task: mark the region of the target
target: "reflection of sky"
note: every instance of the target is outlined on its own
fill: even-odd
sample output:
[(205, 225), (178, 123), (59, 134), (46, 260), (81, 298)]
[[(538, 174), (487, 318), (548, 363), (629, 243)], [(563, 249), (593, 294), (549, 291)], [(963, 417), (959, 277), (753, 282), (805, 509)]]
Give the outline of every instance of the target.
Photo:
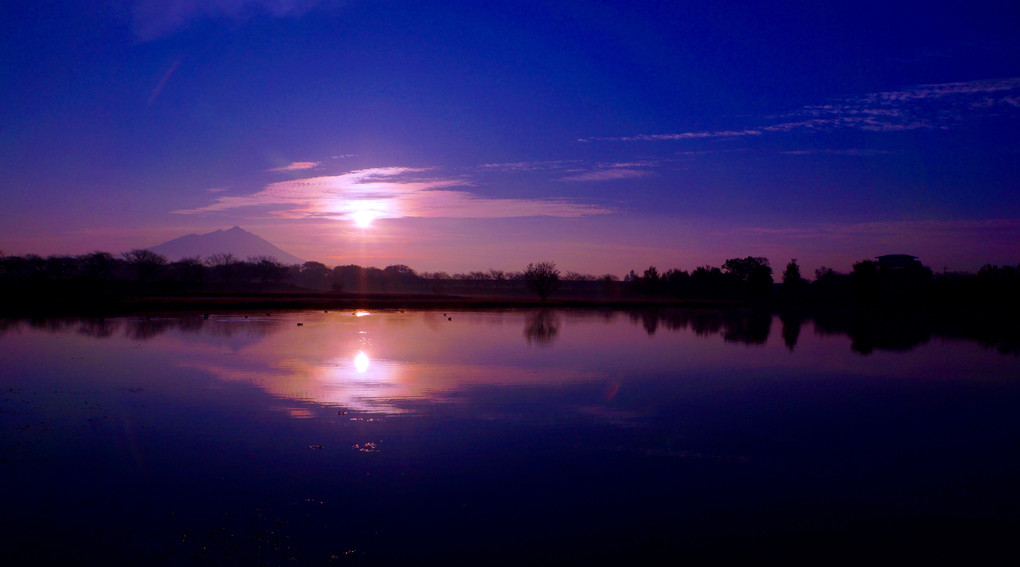
[[(0, 337), (0, 473), (8, 488), (9, 525), (37, 541), (51, 540), (51, 517), (103, 548), (112, 530), (126, 534), (118, 541), (161, 554), (158, 563), (199, 549), (226, 524), (239, 541), (262, 542), (261, 535), (280, 533), (288, 554), (339, 539), (335, 551), (402, 549), (446, 551), (450, 532), (463, 540), (513, 542), (547, 541), (562, 526), (592, 534), (595, 553), (607, 533), (640, 543), (647, 528), (662, 542), (718, 513), (718, 533), (731, 533), (734, 526), (759, 526), (763, 520), (785, 522), (801, 532), (804, 517), (828, 526), (858, 526), (900, 514), (955, 514), (964, 518), (998, 518), (1016, 498), (1017, 360), (968, 342), (934, 339), (907, 352), (880, 351), (866, 357), (852, 351), (848, 337), (802, 330), (796, 350), (789, 351), (775, 321), (765, 343), (726, 342), (726, 336), (661, 325), (654, 334), (622, 312), (556, 312), (541, 323), (558, 329), (551, 341), (537, 344), (525, 335), (535, 311), (430, 313), (376, 313), (358, 318), (349, 312), (212, 316), (204, 326), (173, 326), (144, 340), (128, 330), (141, 320), (115, 318), (91, 335), (76, 322), (14, 326)], [(229, 523), (241, 507), (266, 515), (266, 530)], [(170, 548), (185, 533), (198, 543)]]
[[(447, 394), (467, 384), (563, 383), (592, 377), (591, 372), (567, 368), (535, 368), (529, 356), (521, 356), (524, 343), (520, 338), (519, 321), (512, 327), (472, 324), (470, 315), (458, 315), (456, 324), (434, 313), (402, 314), (392, 313), (369, 317), (365, 311), (351, 313), (308, 313), (277, 317), (281, 323), (275, 332), (236, 351), (236, 356), (224, 357), (218, 349), (195, 351), (190, 344), (177, 344), (192, 351), (182, 364), (207, 371), (224, 380), (252, 383), (279, 398), (306, 401), (366, 411), (400, 413), (399, 401), (428, 399), (442, 401)], [(508, 347), (508, 356), (494, 356), (493, 348)], [(304, 325), (294, 325), (292, 320), (300, 320)]]
[[(627, 391), (627, 383), (652, 378), (686, 382), (710, 376), (722, 387), (741, 387), (742, 382), (767, 376), (796, 381), (807, 373), (884, 375), (894, 370), (897, 376), (932, 376), (953, 366), (956, 356), (944, 361), (946, 368), (926, 368), (933, 357), (900, 356), (881, 352), (866, 358), (850, 351), (844, 338), (838, 340), (803, 331), (795, 354), (785, 348), (777, 320), (765, 344), (753, 345), (725, 342), (721, 334), (699, 335), (688, 329), (661, 329), (652, 335), (629, 317), (582, 314), (556, 314), (551, 320), (559, 329), (549, 344), (535, 344), (526, 334), (536, 315), (530, 312), (484, 313), (454, 313), (451, 319), (434, 312), (398, 313), (336, 312), (274, 315), (271, 330), (240, 345), (228, 337), (219, 345), (208, 335), (199, 342), (186, 332), (169, 336), (163, 346), (183, 351), (181, 365), (206, 371), (224, 381), (252, 384), (281, 400), (320, 404), (367, 412), (402, 413), (421, 402), (449, 404), (462, 401), (464, 391), (485, 387), (530, 386), (552, 388), (591, 383), (598, 384), (607, 400)], [(976, 351), (969, 363), (987, 364), (985, 353)], [(255, 318), (234, 324), (266, 325), (266, 319)]]
[[(995, 357), (972, 345), (938, 339), (915, 348), (923, 357), (879, 350), (866, 357), (851, 351), (847, 336), (827, 336), (804, 328), (792, 353), (785, 345), (778, 318), (764, 340), (751, 344), (733, 342), (722, 328), (707, 333), (674, 317), (649, 335), (647, 321), (621, 312), (457, 312), (349, 312), (276, 314), (272, 316), (215, 315), (208, 320), (170, 319), (53, 320), (46, 324), (14, 325), (2, 337), (8, 364), (32, 365), (31, 346), (15, 346), (36, 327), (57, 335), (56, 343), (66, 344), (69, 368), (98, 364), (96, 344), (116, 354), (104, 355), (133, 370), (130, 386), (137, 387), (154, 368), (179, 373), (181, 368), (199, 370), (225, 383), (254, 386), (272, 396), (294, 417), (311, 417), (315, 406), (394, 414), (421, 410), (430, 406), (474, 403), (472, 397), (495, 388), (589, 389), (594, 394), (579, 411), (614, 421), (650, 408), (635, 407), (635, 392), (655, 380), (677, 390), (713, 388), (742, 390), (763, 379), (786, 383), (849, 375), (886, 379), (927, 379), (934, 376), (1001, 376), (1001, 366), (1016, 361), (1010, 357)], [(537, 320), (545, 330), (545, 340), (534, 337)], [(103, 366), (96, 366), (92, 373), (103, 376)], [(49, 354), (37, 354), (40, 359), (54, 358)], [(199, 375), (187, 371), (188, 381)]]

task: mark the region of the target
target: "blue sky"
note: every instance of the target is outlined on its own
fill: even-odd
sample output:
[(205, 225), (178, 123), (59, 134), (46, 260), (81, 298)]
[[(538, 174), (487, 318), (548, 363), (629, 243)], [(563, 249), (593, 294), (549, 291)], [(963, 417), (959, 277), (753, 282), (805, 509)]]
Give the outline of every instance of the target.
[(936, 269), (975, 270), (984, 263), (1020, 263), (1020, 33), (1020, 7), (1011, 2), (971, 2), (934, 6), (889, 2), (832, 6), (811, 2), (445, 2), (270, 0), (5, 1), (0, 15), (0, 248), (9, 254), (123, 251), (191, 233), (241, 225), (304, 259), (381, 266), (401, 262), (419, 270), (518, 269), (531, 260), (552, 259), (565, 269), (595, 273), (719, 264), (730, 256), (765, 255), (777, 269), (796, 256), (807, 274), (823, 264), (846, 270), (853, 261), (888, 253), (912, 253)]

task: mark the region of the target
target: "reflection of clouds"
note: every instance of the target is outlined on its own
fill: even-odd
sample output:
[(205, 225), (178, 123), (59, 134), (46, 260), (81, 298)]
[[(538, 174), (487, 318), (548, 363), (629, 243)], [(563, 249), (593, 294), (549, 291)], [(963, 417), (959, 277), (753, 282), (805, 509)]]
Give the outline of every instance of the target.
[(369, 362), (366, 354), (363, 368), (354, 356), (346, 364), (290, 358), (271, 361), (271, 368), (242, 365), (233, 366), (209, 357), (207, 361), (181, 364), (208, 372), (223, 380), (253, 384), (276, 398), (342, 407), (363, 412), (398, 414), (414, 411), (406, 402), (416, 400), (432, 403), (454, 403), (458, 397), (455, 393), (464, 388), (481, 384), (502, 385), (542, 384), (551, 385), (590, 380), (592, 375), (575, 371), (555, 370), (537, 372), (511, 367), (496, 367), (484, 365), (461, 365), (401, 364), (391, 360), (376, 360)]
[[(530, 359), (493, 361), (482, 345), (501, 350), (506, 334), (497, 327), (498, 344), (485, 343), (477, 328), (440, 326), (438, 331), (429, 325), (429, 313), (410, 317), (399, 315), (358, 317), (349, 312), (345, 315), (319, 314), (315, 316), (334, 324), (297, 327), (283, 323), (279, 332), (238, 349), (235, 356), (224, 357), (221, 349), (198, 350), (191, 348), (180, 364), (205, 371), (223, 380), (251, 384), (280, 399), (342, 407), (358, 411), (394, 414), (424, 410), (419, 402), (448, 404), (466, 401), (458, 393), (464, 389), (482, 385), (500, 386), (529, 384), (560, 385), (590, 380), (596, 377), (591, 372), (570, 368), (521, 366)], [(307, 321), (312, 315), (302, 314), (302, 320)]]

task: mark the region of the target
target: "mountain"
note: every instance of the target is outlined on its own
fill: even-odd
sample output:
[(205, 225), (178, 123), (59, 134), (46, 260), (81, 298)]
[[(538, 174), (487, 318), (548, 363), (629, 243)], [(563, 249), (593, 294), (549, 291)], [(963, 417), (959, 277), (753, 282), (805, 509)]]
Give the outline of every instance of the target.
[(272, 256), (285, 265), (302, 264), (303, 260), (286, 252), (260, 237), (244, 230), (237, 225), (228, 230), (219, 230), (203, 234), (191, 234), (177, 238), (149, 248), (149, 250), (165, 256), (171, 261), (186, 257), (200, 256), (204, 258), (213, 254), (224, 253), (231, 253), (239, 260), (245, 260), (250, 257), (261, 256)]

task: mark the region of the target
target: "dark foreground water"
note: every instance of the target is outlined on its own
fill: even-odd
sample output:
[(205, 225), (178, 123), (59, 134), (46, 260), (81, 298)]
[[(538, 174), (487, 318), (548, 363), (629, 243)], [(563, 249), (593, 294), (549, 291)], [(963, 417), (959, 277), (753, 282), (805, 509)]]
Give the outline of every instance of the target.
[(927, 337), (890, 350), (858, 348), (849, 336), (816, 330), (814, 323), (703, 312), (655, 316), (608, 312), (298, 313), (4, 322), (0, 329), (0, 467), (3, 555), (23, 564), (61, 560), (73, 564), (506, 564), (716, 561), (778, 557), (789, 563), (830, 563), (887, 560), (987, 561), (1003, 550), (1013, 557), (1016, 528), (1020, 527), (1020, 357), (967, 341)]

